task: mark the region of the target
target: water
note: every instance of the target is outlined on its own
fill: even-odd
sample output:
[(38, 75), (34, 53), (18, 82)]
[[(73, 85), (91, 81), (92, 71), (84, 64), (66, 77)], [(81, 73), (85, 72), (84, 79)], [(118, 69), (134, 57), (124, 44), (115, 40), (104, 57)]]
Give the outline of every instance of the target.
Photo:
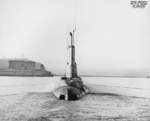
[[(80, 100), (76, 101), (60, 101), (56, 99), (54, 95), (50, 91), (50, 89), (54, 89), (56, 86), (57, 81), (58, 83), (58, 78), (51, 78), (53, 79), (46, 78), (18, 77), (19, 78), (13, 77), (14, 78), (4, 77), (0, 77), (0, 89), (2, 89), (0, 99), (0, 121), (150, 121), (150, 98), (141, 98), (117, 95), (105, 94), (90, 94), (86, 96)], [(100, 78), (96, 80), (101, 80)]]

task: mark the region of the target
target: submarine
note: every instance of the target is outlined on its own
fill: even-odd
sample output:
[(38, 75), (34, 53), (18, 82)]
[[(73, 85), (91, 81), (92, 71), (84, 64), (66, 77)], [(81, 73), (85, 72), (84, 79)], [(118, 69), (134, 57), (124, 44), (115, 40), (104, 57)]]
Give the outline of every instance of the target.
[(71, 39), (71, 43), (69, 47), (71, 50), (71, 56), (69, 57), (71, 57), (70, 61), (71, 59), (70, 66), (70, 72), (71, 72), (69, 76), (68, 77), (66, 76), (62, 76), (60, 80), (61, 82), (62, 80), (63, 84), (64, 85), (60, 86), (53, 91), (53, 94), (58, 98), (56, 99), (63, 100), (71, 100), (69, 101), (78, 100), (80, 99), (88, 93), (88, 89), (84, 84), (81, 77), (78, 74), (77, 70), (77, 66), (75, 58), (75, 47), (74, 40), (75, 30), (74, 28), (72, 32), (70, 32)]

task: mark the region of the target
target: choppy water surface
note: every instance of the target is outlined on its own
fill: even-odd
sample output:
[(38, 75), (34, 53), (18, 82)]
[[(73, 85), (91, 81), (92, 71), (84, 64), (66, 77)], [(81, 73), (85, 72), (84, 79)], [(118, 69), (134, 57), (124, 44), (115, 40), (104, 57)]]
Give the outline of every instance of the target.
[(60, 101), (55, 98), (52, 93), (46, 93), (42, 92), (44, 93), (28, 93), (16, 94), (6, 95), (0, 96), (0, 121), (150, 121), (150, 99), (146, 98), (139, 98), (122, 96), (112, 95), (103, 95), (105, 94), (93, 95), (89, 94), (80, 100), (76, 101)]
[[(54, 88), (58, 86), (58, 82), (60, 81), (60, 77), (55, 77), (51, 78), (47, 77), (0, 77), (0, 121), (150, 121), (150, 97), (145, 98), (141, 98), (122, 96), (102, 94), (93, 95), (95, 94), (90, 94), (86, 96), (80, 100), (76, 101), (60, 101), (55, 98), (51, 92)], [(115, 86), (119, 87), (121, 92), (122, 87), (129, 87), (134, 89), (138, 88), (142, 89), (140, 95), (144, 95), (149, 96), (150, 91), (142, 91), (143, 90), (150, 89), (150, 80), (142, 78), (111, 78), (89, 77), (87, 78), (83, 78), (83, 80), (91, 85), (94, 84), (106, 85), (110, 87)], [(124, 88), (128, 90), (125, 92), (130, 92), (129, 88)]]

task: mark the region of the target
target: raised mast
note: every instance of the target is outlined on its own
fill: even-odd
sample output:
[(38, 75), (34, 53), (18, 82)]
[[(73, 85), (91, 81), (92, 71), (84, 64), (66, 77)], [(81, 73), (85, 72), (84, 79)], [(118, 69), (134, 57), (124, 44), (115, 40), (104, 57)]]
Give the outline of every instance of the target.
[(77, 70), (77, 66), (75, 60), (75, 51), (74, 38), (75, 30), (74, 28), (73, 32), (70, 32), (71, 40), (71, 47), (70, 45), (71, 51), (71, 63), (70, 67), (71, 71), (71, 78), (77, 78), (78, 77)]

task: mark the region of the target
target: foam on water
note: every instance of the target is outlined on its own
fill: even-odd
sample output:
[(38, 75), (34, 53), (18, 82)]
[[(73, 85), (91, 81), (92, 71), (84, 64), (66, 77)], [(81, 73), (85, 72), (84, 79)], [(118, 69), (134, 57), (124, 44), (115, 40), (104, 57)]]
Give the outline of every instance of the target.
[(149, 121), (150, 119), (150, 99), (144, 98), (136, 98), (123, 96), (111, 95), (88, 95), (81, 99), (82, 100), (74, 101), (60, 101), (55, 98), (52, 93), (26, 93), (22, 94), (18, 94), (5, 96), (1, 96), (0, 99), (0, 120), (5, 121), (101, 121)]
[[(140, 98), (125, 96), (114, 94), (104, 93), (106, 94), (90, 94), (86, 96), (80, 100), (76, 101), (61, 101), (56, 99), (54, 95), (50, 92), (61, 83), (58, 83), (60, 78), (58, 77), (49, 78), (45, 77), (0, 77), (0, 95), (1, 93), (0, 100), (0, 121), (101, 121), (143, 121), (150, 121), (150, 98)], [(140, 88), (140, 87), (139, 82), (143, 88), (146, 84), (145, 88), (140, 89), (146, 90), (149, 89), (150, 81), (147, 79), (126, 79), (124, 80), (116, 78), (115, 79), (111, 78), (107, 79), (103, 78), (83, 78), (84, 82), (92, 85), (93, 84), (99, 85), (98, 90), (101, 86), (103, 87), (124, 86), (128, 88), (135, 88), (137, 82), (137, 87)], [(142, 81), (144, 84), (142, 85)]]

